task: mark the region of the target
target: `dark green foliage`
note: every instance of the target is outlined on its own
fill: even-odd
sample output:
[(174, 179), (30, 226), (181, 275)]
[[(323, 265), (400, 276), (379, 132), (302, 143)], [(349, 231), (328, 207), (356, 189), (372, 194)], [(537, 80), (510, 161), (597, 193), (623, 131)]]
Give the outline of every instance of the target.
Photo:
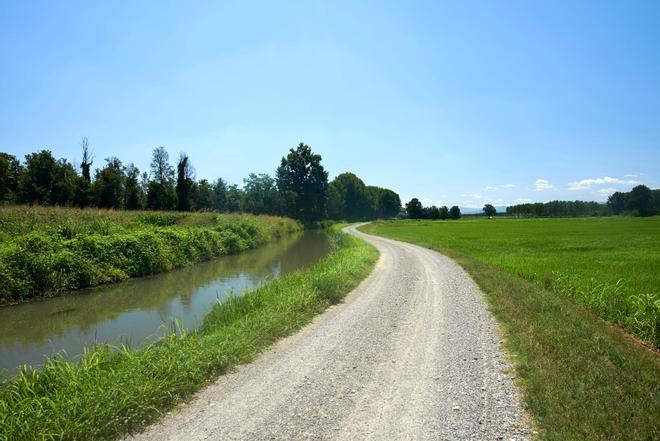
[(545, 203), (528, 203), (510, 206), (506, 208), (506, 214), (518, 217), (560, 217), (583, 216), (603, 215), (607, 214), (607, 208), (605, 204), (587, 201), (556, 201), (558, 200)]
[(58, 165), (50, 150), (43, 150), (39, 152), (26, 155), (26, 159), (25, 172), (23, 176), (24, 179), (22, 184), (23, 192), (23, 200), (43, 204), (48, 204), (52, 203), (52, 194), (57, 172)]
[(401, 209), (401, 201), (399, 195), (393, 191), (389, 189), (380, 189), (378, 203), (377, 205), (378, 209), (377, 217), (384, 219), (396, 217), (399, 213)]
[(310, 147), (305, 144), (301, 143), (294, 149), (290, 149), (289, 154), (282, 159), (276, 174), (277, 186), (282, 195), (285, 213), (289, 216), (307, 223), (311, 223), (325, 218), (328, 187), (328, 174), (321, 164), (321, 156), (313, 153)]
[(439, 218), (443, 220), (445, 220), (449, 218), (449, 211), (447, 206), (443, 206), (439, 208)]
[(275, 341), (298, 330), (330, 305), (339, 301), (371, 271), (378, 257), (375, 249), (352, 236), (336, 242), (339, 248), (313, 267), (293, 273), (236, 298), (231, 298), (215, 307), (207, 317), (199, 330), (191, 333), (175, 328), (159, 342), (141, 349), (96, 347), (83, 356), (79, 363), (57, 358), (51, 359), (39, 371), (27, 368), (11, 379), (0, 382), (0, 439), (83, 440), (117, 439), (128, 433), (138, 431), (190, 396), (196, 390), (239, 364), (249, 362)]
[(114, 158), (107, 158), (105, 167), (97, 171), (95, 179), (93, 184), (92, 191), (95, 196), (96, 205), (101, 208), (108, 208), (119, 209), (124, 208), (125, 179), (123, 166), (120, 159)]
[(128, 210), (136, 210), (144, 208), (145, 198), (144, 192), (139, 182), (140, 173), (138, 168), (131, 163), (126, 167), (125, 174), (125, 204), (124, 208)]
[(175, 208), (176, 204), (176, 194), (173, 181), (174, 179), (174, 171), (169, 162), (169, 155), (164, 147), (161, 146), (154, 149), (151, 167), (152, 180), (148, 182), (147, 195), (147, 207), (156, 210), (171, 210)]
[(460, 219), (461, 215), (461, 212), (459, 207), (457, 206), (452, 206), (449, 210), (449, 212), (450, 218), (456, 220), (456, 219)]
[(413, 219), (419, 219), (423, 218), (424, 214), (423, 207), (422, 203), (416, 198), (412, 198), (406, 205), (406, 211), (408, 218)]
[[(62, 292), (170, 270), (174, 268), (255, 247), (299, 228), (295, 223), (278, 218), (261, 217), (255, 218), (245, 215), (235, 215), (160, 213), (137, 213), (128, 224), (108, 217), (100, 217), (92, 222), (76, 220), (75, 215), (86, 211), (71, 211), (69, 216), (46, 223), (41, 220), (33, 227), (14, 217), (14, 208), (6, 208), (0, 218), (0, 232), (5, 239), (0, 246), (0, 303), (14, 302), (38, 296), (53, 296)], [(53, 209), (27, 209), (35, 214)]]
[(435, 220), (440, 219), (440, 212), (438, 208), (434, 204), (433, 206), (423, 209), (425, 210), (424, 214), (424, 218)]
[(496, 215), (497, 211), (495, 207), (491, 204), (485, 204), (483, 208), (484, 213), (487, 217), (491, 217)]
[(655, 200), (652, 191), (647, 187), (643, 185), (638, 185), (631, 190), (626, 196), (626, 210), (636, 216), (643, 216), (641, 217), (651, 216), (660, 212), (660, 207), (655, 206)]
[(336, 219), (344, 219), (349, 221), (353, 221), (372, 218), (374, 209), (372, 196), (367, 192), (364, 182), (352, 173), (342, 173), (335, 178), (330, 184), (333, 190), (330, 194), (333, 198), (331, 205), (336, 212), (332, 217)]
[(177, 179), (176, 184), (177, 206), (177, 210), (182, 211), (190, 211), (193, 207), (192, 198), (194, 179), (194, 172), (188, 156), (182, 153), (177, 166)]
[(274, 179), (267, 174), (258, 174), (251, 173), (248, 178), (244, 179), (244, 186), (242, 191), (241, 210), (247, 212), (254, 214), (280, 214), (282, 211), (281, 202)]
[(15, 203), (19, 202), (20, 192), (20, 186), (23, 173), (23, 168), (17, 158), (9, 154), (0, 152), (0, 204), (5, 203)]

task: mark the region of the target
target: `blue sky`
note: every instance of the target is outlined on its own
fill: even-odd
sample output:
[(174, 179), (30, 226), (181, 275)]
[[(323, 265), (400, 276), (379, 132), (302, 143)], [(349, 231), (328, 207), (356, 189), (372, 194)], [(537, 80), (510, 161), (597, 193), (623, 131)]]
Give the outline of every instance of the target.
[(302, 140), (320, 154), (331, 176), (351, 170), (369, 184), (391, 187), (406, 200), (416, 195), (426, 203), (469, 206), (563, 199), (605, 200), (609, 191), (628, 190), (637, 183), (660, 187), (660, 2), (624, 1), (357, 2), (353, 1), (251, 2), (193, 1), (36, 2), (0, 1), (0, 150), (19, 156), (46, 147), (57, 156), (79, 162), (81, 136), (88, 136), (98, 166), (110, 155), (147, 170), (152, 148), (164, 144), (174, 160), (182, 150), (190, 155), (199, 179), (220, 177), (237, 184), (251, 172), (273, 173), (284, 153)]

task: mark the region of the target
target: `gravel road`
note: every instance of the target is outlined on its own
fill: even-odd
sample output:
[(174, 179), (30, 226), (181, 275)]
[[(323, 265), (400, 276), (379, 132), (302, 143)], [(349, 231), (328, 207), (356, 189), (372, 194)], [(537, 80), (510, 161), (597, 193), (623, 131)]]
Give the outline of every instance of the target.
[(523, 410), (511, 378), (513, 371), (498, 347), (500, 340), (496, 323), (487, 309), (479, 289), (464, 271), (450, 259), (430, 250), (406, 243), (366, 235), (349, 226), (346, 231), (365, 239), (379, 249), (381, 256), (374, 272), (340, 304), (331, 308), (298, 333), (279, 342), (252, 364), (243, 366), (203, 390), (189, 403), (169, 414), (159, 423), (130, 440), (402, 440), (521, 440), (529, 437)]

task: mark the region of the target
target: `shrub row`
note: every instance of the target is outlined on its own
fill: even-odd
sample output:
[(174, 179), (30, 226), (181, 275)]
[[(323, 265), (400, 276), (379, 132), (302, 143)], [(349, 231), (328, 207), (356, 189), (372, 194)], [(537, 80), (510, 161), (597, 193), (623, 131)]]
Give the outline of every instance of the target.
[(198, 226), (176, 225), (174, 216), (166, 220), (154, 215), (149, 221), (132, 230), (110, 234), (50, 234), (45, 231), (36, 231), (18, 236), (0, 246), (0, 303), (16, 302), (38, 296), (52, 296), (63, 292), (171, 270), (171, 269), (252, 248), (300, 228), (299, 224), (283, 219), (276, 220), (245, 215), (217, 216), (214, 226)]

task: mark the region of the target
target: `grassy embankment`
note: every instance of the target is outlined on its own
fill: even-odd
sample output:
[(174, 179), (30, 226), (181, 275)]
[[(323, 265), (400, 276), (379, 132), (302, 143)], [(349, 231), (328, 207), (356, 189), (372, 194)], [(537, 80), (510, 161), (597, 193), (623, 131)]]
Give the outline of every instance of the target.
[(116, 211), (86, 209), (11, 207), (0, 207), (0, 304), (17, 302), (39, 296), (52, 296), (63, 292), (171, 270), (175, 268), (252, 248), (302, 228), (293, 220), (268, 216), (256, 216), (232, 214)]
[(207, 317), (199, 330), (191, 333), (173, 333), (158, 343), (139, 350), (99, 347), (84, 355), (79, 363), (56, 359), (50, 360), (42, 369), (21, 371), (19, 375), (0, 384), (0, 440), (54, 439), (87, 440), (111, 439), (144, 427), (200, 387), (239, 364), (248, 362), (276, 340), (293, 333), (330, 305), (338, 302), (371, 271), (378, 257), (377, 251), (359, 239), (335, 232), (336, 248), (329, 256), (314, 266), (278, 279), (255, 290), (217, 305)]
[(660, 358), (655, 350), (638, 343), (603, 318), (622, 324), (630, 331), (657, 344), (658, 296), (660, 257), (660, 219), (607, 218), (603, 219), (571, 219), (519, 220), (511, 219), (422, 222), (411, 221), (379, 222), (362, 227), (364, 231), (433, 248), (451, 257), (468, 271), (486, 295), (491, 310), (502, 325), (506, 336), (505, 345), (514, 357), (518, 380), (524, 394), (526, 404), (535, 420), (541, 439), (650, 440), (660, 434)]

